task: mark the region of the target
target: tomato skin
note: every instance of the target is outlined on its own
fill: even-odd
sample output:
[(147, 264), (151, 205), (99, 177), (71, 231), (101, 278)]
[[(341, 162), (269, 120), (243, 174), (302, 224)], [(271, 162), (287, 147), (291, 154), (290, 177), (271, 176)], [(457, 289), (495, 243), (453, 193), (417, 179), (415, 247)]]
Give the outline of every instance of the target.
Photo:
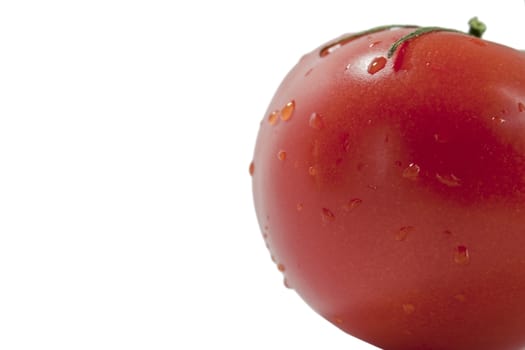
[(261, 125), (256, 144), (252, 169), (254, 202), (259, 224), (271, 253), (290, 286), (318, 313), (345, 331), (384, 349), (446, 349), (511, 350), (525, 346), (525, 55), (517, 50), (459, 33), (432, 32), (406, 42), (388, 59), (387, 52), (394, 41), (414, 30), (406, 27), (361, 36), (321, 56), (322, 46), (303, 57), (282, 82), (269, 106)]

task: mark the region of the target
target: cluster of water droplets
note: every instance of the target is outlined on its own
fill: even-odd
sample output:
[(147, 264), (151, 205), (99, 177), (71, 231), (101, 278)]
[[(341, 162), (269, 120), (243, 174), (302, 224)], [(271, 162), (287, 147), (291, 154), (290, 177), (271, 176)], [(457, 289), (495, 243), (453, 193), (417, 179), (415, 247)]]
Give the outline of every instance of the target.
[[(296, 106), (295, 100), (290, 100), (280, 109), (270, 112), (267, 117), (267, 121), (272, 127), (281, 122), (287, 122), (292, 119)], [(453, 248), (451, 252), (451, 262), (461, 266), (469, 264), (471, 257), (468, 247), (464, 245), (458, 245)], [(409, 181), (417, 181), (422, 177), (424, 173), (421, 167), (415, 163), (410, 163), (401, 171), (401, 177)], [(452, 173), (436, 173), (434, 176), (439, 183), (452, 188), (461, 186), (462, 182), (460, 178)], [(417, 234), (417, 229), (413, 226), (407, 225), (395, 230), (394, 239), (399, 242), (405, 242), (410, 240), (410, 236)], [(377, 73), (385, 68), (388, 62), (387, 58), (383, 56), (377, 56), (372, 59), (367, 67), (367, 72), (372, 75)], [(317, 112), (312, 112), (308, 119), (308, 124), (310, 128), (317, 130), (325, 128), (326, 122), (324, 116)], [(330, 208), (323, 207), (319, 210), (322, 223), (329, 224), (336, 221), (336, 216)], [(363, 200), (358, 198), (352, 198), (343, 205), (342, 209), (347, 212), (354, 210), (363, 204)], [(345, 44), (343, 41), (322, 49), (320, 56), (325, 57), (331, 54)], [(416, 306), (410, 303), (404, 303), (401, 308), (406, 315), (412, 315), (416, 310)], [(447, 143), (447, 139), (437, 133), (433, 135), (435, 143)], [(285, 150), (280, 149), (277, 154), (277, 159), (284, 162), (287, 158), (287, 154)], [(313, 165), (308, 167), (307, 171), (310, 176), (314, 177), (318, 175), (318, 169)], [(272, 257), (278, 269), (284, 276), (286, 269), (284, 264), (276, 262), (272, 255)], [(459, 293), (453, 296), (456, 301), (464, 302), (467, 299), (463, 293)], [(507, 120), (500, 116), (493, 116), (492, 120), (500, 124), (504, 124)], [(519, 101), (517, 107), (519, 112), (525, 112), (525, 104)], [(251, 162), (249, 168), (250, 175), (254, 175), (255, 169), (254, 162)], [(297, 212), (302, 212), (304, 208), (304, 204), (300, 202), (296, 206)], [(335, 323), (343, 323), (343, 319), (339, 318), (334, 318)], [(451, 230), (444, 230), (443, 233), (447, 235), (452, 235)], [(285, 287), (290, 287), (285, 275), (284, 280)], [(379, 40), (370, 44), (370, 47), (380, 44)], [(312, 72), (313, 68), (311, 68), (304, 74), (307, 76)], [(402, 165), (400, 161), (395, 163), (399, 166)], [(374, 186), (369, 187), (373, 189), (378, 189)]]

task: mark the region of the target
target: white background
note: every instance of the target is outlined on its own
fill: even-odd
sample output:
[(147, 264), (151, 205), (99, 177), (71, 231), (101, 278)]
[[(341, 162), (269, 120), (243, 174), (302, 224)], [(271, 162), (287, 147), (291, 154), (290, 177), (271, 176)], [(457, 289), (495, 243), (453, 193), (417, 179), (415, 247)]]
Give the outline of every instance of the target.
[(468, 19), (476, 14), (489, 26), (484, 38), (524, 49), (525, 4), (521, 1), (388, 1), (228, 1), (21, 1), (0, 2), (0, 349), (374, 349), (342, 332), (314, 313), (294, 292), (283, 287), (282, 278), (265, 249), (254, 214), (248, 169), (260, 120), (279, 82), (302, 54), (339, 35), (385, 24), (417, 24), (466, 29)]

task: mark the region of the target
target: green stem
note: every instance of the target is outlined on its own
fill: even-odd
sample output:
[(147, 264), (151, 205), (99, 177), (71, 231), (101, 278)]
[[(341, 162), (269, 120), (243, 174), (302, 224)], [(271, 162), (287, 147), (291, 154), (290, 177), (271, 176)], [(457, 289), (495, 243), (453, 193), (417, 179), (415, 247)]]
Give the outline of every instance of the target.
[(474, 17), (469, 20), (468, 25), (469, 23), (469, 34), (476, 37), (481, 38), (483, 34), (486, 30), (487, 29), (486, 25), (482, 22), (476, 17)]
[[(404, 36), (392, 44), (388, 51), (387, 57), (391, 58), (399, 47), (405, 42), (416, 38), (427, 33), (439, 31), (461, 33), (465, 33), (457, 30), (439, 27), (421, 27), (414, 25), (386, 25), (376, 27), (363, 31), (342, 36), (335, 41), (329, 43), (319, 51), (321, 56), (332, 47), (339, 44), (342, 45), (354, 39), (370, 34), (395, 28), (415, 28), (414, 31)], [(486, 26), (483, 22), (479, 21), (477, 17), (474, 17), (469, 20), (469, 35), (480, 38), (486, 30)]]
[(404, 36), (393, 43), (388, 51), (387, 56), (389, 58), (391, 58), (399, 46), (405, 42), (418, 37), (429, 32), (442, 31), (461, 33), (464, 33), (457, 30), (438, 27), (422, 27)]
[(395, 28), (419, 28), (415, 25), (385, 25), (376, 27), (363, 31), (342, 36), (335, 41), (329, 43), (320, 50), (321, 55), (327, 50), (335, 45), (342, 45), (350, 41), (360, 37), (378, 32)]
[[(438, 31), (452, 32), (465, 34), (466, 33), (457, 30), (445, 28), (437, 27), (420, 27), (414, 31), (404, 36), (392, 44), (388, 52), (386, 57), (391, 58), (399, 47), (399, 46), (408, 41), (418, 37), (427, 33)], [(481, 39), (482, 34), (486, 31), (486, 26), (483, 22), (479, 21), (477, 17), (471, 18), (468, 23), (469, 25), (469, 32), (468, 34)]]

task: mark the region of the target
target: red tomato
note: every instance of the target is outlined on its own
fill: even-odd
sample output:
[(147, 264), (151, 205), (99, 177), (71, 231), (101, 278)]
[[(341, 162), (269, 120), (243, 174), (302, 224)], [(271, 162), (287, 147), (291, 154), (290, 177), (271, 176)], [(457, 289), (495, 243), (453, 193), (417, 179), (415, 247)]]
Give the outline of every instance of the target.
[(416, 28), (391, 28), (327, 44), (304, 56), (281, 83), (261, 124), (251, 167), (255, 207), (262, 232), (273, 258), (290, 286), (318, 313), (348, 333), (384, 349), (450, 349), (503, 350), (525, 348), (525, 55), (517, 50), (457, 32), (434, 31), (406, 41), (388, 57), (388, 51), (397, 40), (412, 32)]

